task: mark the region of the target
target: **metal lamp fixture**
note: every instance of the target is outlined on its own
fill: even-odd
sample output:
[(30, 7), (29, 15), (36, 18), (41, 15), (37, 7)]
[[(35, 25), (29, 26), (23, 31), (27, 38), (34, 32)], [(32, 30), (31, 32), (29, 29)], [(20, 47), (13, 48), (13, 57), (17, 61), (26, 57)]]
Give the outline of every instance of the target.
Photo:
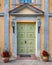
[(40, 29), (41, 25), (40, 18), (38, 21), (38, 33), (40, 33)]
[(15, 22), (12, 21), (12, 23), (13, 33), (15, 33)]
[(12, 21), (12, 27), (15, 26), (15, 22)]

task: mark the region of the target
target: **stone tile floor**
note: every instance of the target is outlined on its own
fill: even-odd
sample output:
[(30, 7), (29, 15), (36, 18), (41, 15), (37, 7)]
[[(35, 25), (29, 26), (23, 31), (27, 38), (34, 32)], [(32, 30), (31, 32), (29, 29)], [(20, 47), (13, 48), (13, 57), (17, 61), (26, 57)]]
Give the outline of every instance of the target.
[(9, 62), (8, 63), (4, 63), (0, 57), (0, 65), (52, 65), (52, 59), (48, 62), (44, 62), (40, 59), (36, 60), (18, 60), (15, 58), (11, 58)]

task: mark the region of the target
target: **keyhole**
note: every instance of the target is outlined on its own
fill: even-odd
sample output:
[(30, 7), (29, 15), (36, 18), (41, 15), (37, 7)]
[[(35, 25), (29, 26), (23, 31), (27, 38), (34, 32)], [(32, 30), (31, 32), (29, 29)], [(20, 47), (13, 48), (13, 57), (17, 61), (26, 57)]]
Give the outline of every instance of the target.
[(26, 44), (26, 41), (25, 42)]

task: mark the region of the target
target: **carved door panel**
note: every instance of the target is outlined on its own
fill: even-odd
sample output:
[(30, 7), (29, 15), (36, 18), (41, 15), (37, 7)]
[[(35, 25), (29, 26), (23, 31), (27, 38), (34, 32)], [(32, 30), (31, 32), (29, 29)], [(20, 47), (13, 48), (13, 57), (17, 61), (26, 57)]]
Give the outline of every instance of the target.
[(35, 50), (36, 38), (36, 33), (35, 35), (36, 29), (36, 25), (34, 24), (29, 24), (31, 23), (27, 24), (19, 24), (18, 22), (17, 27), (17, 50), (18, 54), (24, 54), (28, 55), (29, 54), (35, 54)]

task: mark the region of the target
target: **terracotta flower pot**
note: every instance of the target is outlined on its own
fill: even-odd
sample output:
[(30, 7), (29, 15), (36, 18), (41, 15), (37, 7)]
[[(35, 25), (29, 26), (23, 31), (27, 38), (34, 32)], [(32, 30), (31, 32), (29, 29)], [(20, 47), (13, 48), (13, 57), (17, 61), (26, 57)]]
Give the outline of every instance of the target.
[(47, 62), (49, 59), (49, 57), (48, 56), (44, 56), (42, 57), (43, 61)]
[(5, 63), (9, 61), (9, 58), (7, 57), (2, 57), (3, 62), (5, 62)]

